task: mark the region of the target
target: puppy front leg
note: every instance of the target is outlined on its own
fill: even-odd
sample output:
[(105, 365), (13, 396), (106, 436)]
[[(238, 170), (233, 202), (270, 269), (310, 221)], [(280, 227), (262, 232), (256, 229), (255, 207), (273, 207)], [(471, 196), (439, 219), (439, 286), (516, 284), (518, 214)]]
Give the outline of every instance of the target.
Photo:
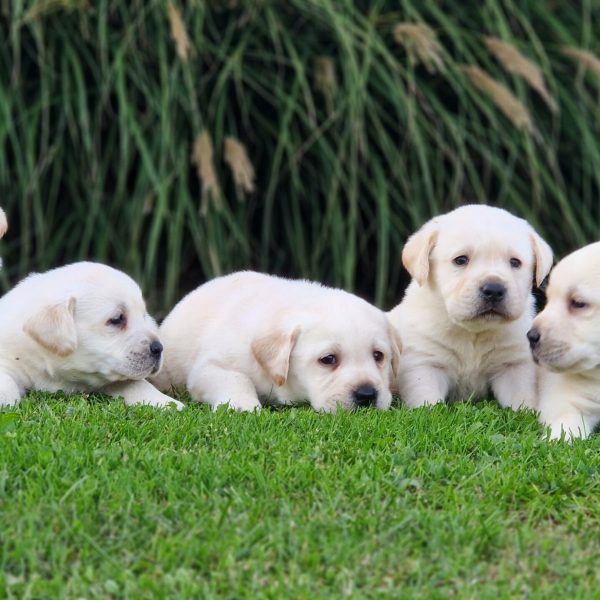
[(591, 435), (600, 420), (600, 417), (582, 413), (574, 407), (570, 407), (570, 410), (564, 411), (557, 415), (553, 415), (550, 419), (543, 418), (539, 419), (550, 428), (550, 432), (549, 438), (555, 440), (560, 439), (564, 431), (566, 441), (571, 441), (575, 439), (585, 439)]
[(563, 376), (548, 372), (542, 372), (542, 376), (539, 406), (539, 421), (550, 428), (549, 439), (560, 439), (563, 431), (568, 442), (577, 438), (585, 439), (591, 435), (600, 420), (600, 415), (596, 414), (592, 415), (582, 412), (575, 404), (585, 401), (568, 383)]
[(219, 366), (196, 363), (192, 368), (188, 377), (187, 388), (192, 398), (197, 401), (207, 403), (215, 410), (221, 405), (225, 404), (234, 410), (247, 411), (259, 410), (261, 406), (255, 387), (250, 378), (240, 372), (224, 369)]
[(20, 400), (22, 396), (22, 392), (14, 379), (6, 373), (0, 373), (0, 408), (15, 406)]
[(431, 365), (422, 365), (415, 367), (407, 365), (401, 369), (398, 381), (398, 389), (402, 402), (409, 408), (415, 408), (429, 405), (433, 405), (444, 401), (448, 393), (450, 382), (448, 375), (442, 370)]
[(492, 390), (497, 401), (503, 408), (509, 408), (516, 410), (523, 408), (537, 409), (536, 386), (536, 368), (533, 362), (528, 360), (526, 363), (507, 367), (492, 380), (491, 384)]
[(124, 401), (126, 405), (147, 405), (159, 408), (169, 407), (173, 404), (178, 411), (184, 409), (184, 404), (162, 393), (146, 380), (130, 380), (132, 381), (115, 382), (104, 387), (101, 391), (114, 397), (123, 397)]

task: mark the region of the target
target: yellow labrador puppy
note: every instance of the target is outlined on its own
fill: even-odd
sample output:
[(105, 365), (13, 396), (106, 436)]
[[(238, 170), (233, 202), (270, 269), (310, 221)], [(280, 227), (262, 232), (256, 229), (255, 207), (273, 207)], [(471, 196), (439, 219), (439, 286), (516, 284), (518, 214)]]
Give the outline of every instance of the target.
[(160, 335), (165, 347), (165, 364), (161, 373), (151, 380), (162, 390), (173, 386), (187, 389), (194, 400), (208, 403), (215, 408), (224, 403), (237, 410), (248, 411), (259, 408), (261, 403), (288, 404), (308, 402), (318, 411), (330, 412), (339, 407), (373, 406), (386, 410), (391, 404), (390, 381), (399, 353), (384, 313), (365, 301), (349, 293), (304, 280), (292, 280), (246, 271), (215, 279), (201, 286), (180, 301), (161, 325)]
[(540, 384), (539, 415), (541, 422), (549, 426), (551, 438), (560, 438), (563, 430), (568, 438), (580, 437), (584, 438), (591, 434), (600, 421), (600, 242), (586, 246), (571, 254), (558, 263), (552, 272), (547, 290), (547, 305), (535, 319), (528, 335), (534, 359), (541, 365)]
[(447, 399), (464, 399), (484, 396), (491, 389), (502, 407), (536, 407), (535, 366), (531, 358), (526, 336), (534, 315), (534, 302), (531, 292), (533, 274), (539, 286), (552, 266), (552, 250), (527, 222), (502, 209), (481, 205), (467, 205), (429, 221), (407, 241), (402, 254), (403, 263), (413, 278), (401, 303), (389, 313), (390, 320), (402, 338), (403, 349), (398, 388), (401, 398), (408, 407), (431, 405)]
[(0, 299), (0, 405), (15, 405), (28, 390), (78, 392), (101, 391), (114, 396), (122, 396), (127, 404), (146, 404), (158, 407), (173, 405), (181, 409), (183, 405), (160, 392), (144, 379), (159, 370), (162, 362), (162, 346), (158, 338), (156, 325), (147, 313), (140, 289), (132, 279), (120, 271), (99, 263), (79, 262), (39, 274), (30, 275)]

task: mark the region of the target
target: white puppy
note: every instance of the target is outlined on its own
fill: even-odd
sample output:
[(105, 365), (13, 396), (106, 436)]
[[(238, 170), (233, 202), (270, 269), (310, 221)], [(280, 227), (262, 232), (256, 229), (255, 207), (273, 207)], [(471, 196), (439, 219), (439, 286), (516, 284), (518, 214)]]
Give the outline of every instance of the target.
[(339, 406), (345, 408), (370, 405), (386, 410), (391, 404), (390, 381), (399, 353), (384, 313), (365, 301), (349, 293), (304, 280), (290, 280), (253, 272), (240, 272), (210, 281), (184, 297), (162, 323), (160, 333), (165, 349), (165, 367), (153, 381), (161, 390), (172, 386), (188, 389), (193, 399), (216, 407), (224, 403), (237, 410), (252, 410), (261, 407), (260, 401), (276, 404), (293, 404), (307, 401), (318, 411), (333, 411)]
[(183, 405), (160, 392), (143, 379), (159, 370), (162, 360), (162, 347), (157, 336), (157, 327), (147, 313), (140, 289), (132, 279), (120, 271), (98, 263), (80, 262), (39, 274), (30, 275), (0, 299), (0, 405), (15, 405), (27, 390), (65, 391), (70, 392), (97, 390), (115, 396), (122, 396), (127, 404), (146, 404), (159, 407), (175, 404), (180, 409)]
[(403, 251), (403, 263), (413, 278), (401, 303), (388, 314), (401, 336), (403, 347), (398, 389), (402, 399), (409, 408), (435, 404), (447, 398), (460, 399), (484, 396), (491, 389), (502, 407), (535, 407), (535, 366), (531, 358), (526, 335), (533, 319), (534, 305), (531, 289), (534, 272), (538, 286), (552, 267), (552, 250), (527, 222), (502, 209), (479, 205), (467, 205), (431, 220), (408, 240)]
[(543, 311), (536, 317), (528, 334), (534, 358), (542, 366), (549, 370), (541, 369), (539, 410), (541, 422), (550, 426), (551, 438), (560, 438), (563, 430), (568, 437), (588, 437), (600, 421), (600, 241), (587, 246), (571, 254), (558, 263), (552, 272), (547, 290), (547, 304)]

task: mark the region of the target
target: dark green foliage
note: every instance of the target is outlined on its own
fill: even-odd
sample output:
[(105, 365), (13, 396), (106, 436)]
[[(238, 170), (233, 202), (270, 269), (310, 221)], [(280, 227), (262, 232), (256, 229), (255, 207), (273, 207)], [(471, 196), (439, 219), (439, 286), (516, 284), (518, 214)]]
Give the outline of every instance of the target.
[[(11, 229), (3, 245), (6, 268), (2, 275), (4, 286), (26, 273), (82, 258), (108, 261), (140, 279), (154, 309), (166, 310), (184, 291), (217, 274), (247, 267), (319, 279), (353, 289), (387, 307), (398, 300), (405, 282), (399, 259), (405, 237), (431, 215), (465, 202), (482, 201), (503, 206), (528, 219), (547, 237), (559, 255), (600, 236), (599, 73), (563, 53), (564, 46), (598, 52), (600, 6), (591, 0), (574, 3), (499, 0), (488, 2), (309, 0), (268, 1), (192, 0), (182, 3), (184, 24), (194, 48), (186, 62), (178, 56), (170, 34), (166, 1), (2, 0), (0, 23), (0, 204), (7, 209)], [(548, 91), (561, 109), (556, 115), (523, 78), (507, 72), (485, 46), (484, 36), (496, 36), (511, 44), (541, 68)], [(533, 120), (532, 134), (518, 128), (466, 74), (463, 65), (478, 65), (513, 92)], [(394, 40), (394, 27), (399, 23), (428, 23), (440, 43), (444, 71), (430, 73), (419, 57)], [(215, 197), (201, 213), (201, 187), (191, 160), (193, 142), (203, 129), (210, 134), (222, 197)], [(222, 152), (227, 135), (242, 141), (256, 170), (256, 192), (246, 196), (237, 192)], [(335, 87), (315, 81), (322, 56), (333, 60)]]

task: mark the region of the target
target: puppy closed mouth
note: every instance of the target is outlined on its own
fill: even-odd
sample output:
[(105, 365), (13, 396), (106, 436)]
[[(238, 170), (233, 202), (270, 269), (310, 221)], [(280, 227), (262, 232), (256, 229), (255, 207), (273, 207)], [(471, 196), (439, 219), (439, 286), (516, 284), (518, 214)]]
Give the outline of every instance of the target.
[(152, 367), (151, 374), (149, 375), (156, 375), (161, 369), (162, 363), (163, 362), (159, 361)]
[(560, 372), (567, 371), (573, 368), (574, 364), (563, 365), (558, 362), (570, 348), (565, 344), (558, 344), (548, 348), (536, 348), (532, 350), (532, 356), (535, 363), (544, 366), (550, 370), (556, 372)]
[(474, 317), (474, 319), (479, 319), (488, 321), (499, 320), (508, 320), (509, 318), (507, 314), (503, 311), (497, 308), (487, 307), (479, 311)]

